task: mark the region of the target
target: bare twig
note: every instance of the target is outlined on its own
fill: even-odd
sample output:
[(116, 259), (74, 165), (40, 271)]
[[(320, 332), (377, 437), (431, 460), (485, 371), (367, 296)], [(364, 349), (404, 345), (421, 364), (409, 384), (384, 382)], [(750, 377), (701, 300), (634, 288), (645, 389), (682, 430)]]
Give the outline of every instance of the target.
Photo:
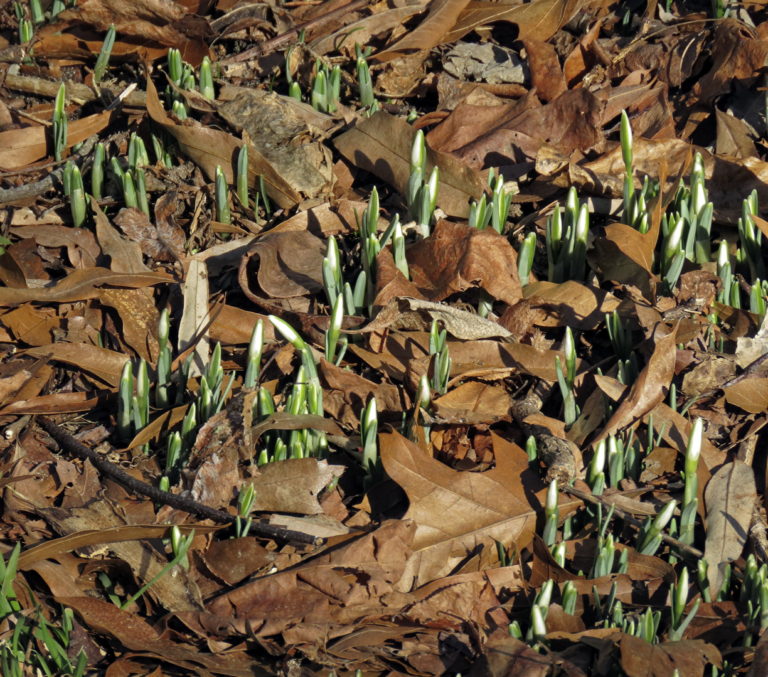
[(365, 7), (369, 4), (368, 0), (353, 0), (349, 4), (308, 21), (289, 30), (248, 50), (221, 60), (220, 63), (225, 64), (239, 63), (252, 60), (278, 50), (296, 40), (302, 30), (310, 30), (355, 10)]
[[(61, 81), (55, 81), (33, 76), (7, 74), (1, 83), (7, 88), (38, 96), (43, 96), (51, 98), (55, 97), (61, 84)], [(65, 85), (68, 99), (80, 104), (98, 99), (99, 95), (96, 91), (84, 84), (66, 81)], [(129, 106), (142, 108), (146, 106), (146, 93), (142, 90), (134, 89), (124, 97), (123, 103)]]
[[(108, 461), (101, 455), (81, 443), (59, 426), (46, 417), (38, 416), (37, 422), (59, 445), (63, 450), (83, 460), (88, 460), (100, 472), (116, 481), (134, 493), (146, 496), (152, 500), (221, 524), (227, 524), (235, 521), (235, 516), (223, 511), (212, 508), (186, 497), (166, 492), (133, 477), (116, 465)], [(263, 522), (252, 522), (251, 531), (260, 536), (311, 545), (320, 545), (324, 543), (324, 539)]]
[[(602, 497), (566, 485), (562, 490), (566, 494), (573, 496), (594, 505), (601, 505), (606, 508), (613, 508), (614, 514), (620, 517), (628, 523), (641, 529), (644, 525), (642, 521), (630, 515)], [(704, 554), (701, 550), (680, 541), (662, 532), (661, 537), (663, 541), (692, 557), (699, 559), (703, 558)]]
[[(62, 160), (59, 167), (50, 173), (44, 178), (38, 181), (21, 185), (7, 189), (0, 189), (0, 204), (4, 204), (41, 195), (54, 187), (56, 182), (61, 182), (64, 170), (65, 162)], [(84, 141), (81, 147), (69, 160), (73, 160), (81, 161), (89, 157), (97, 140), (97, 136), (93, 135)]]

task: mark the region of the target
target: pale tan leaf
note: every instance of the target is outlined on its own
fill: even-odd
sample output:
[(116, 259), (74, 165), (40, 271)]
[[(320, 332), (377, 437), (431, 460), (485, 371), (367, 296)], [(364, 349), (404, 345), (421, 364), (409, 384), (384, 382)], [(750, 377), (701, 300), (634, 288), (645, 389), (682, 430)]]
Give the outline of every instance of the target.
[(736, 460), (721, 467), (712, 477), (708, 483), (704, 494), (707, 514), (705, 553), (704, 558), (708, 564), (708, 575), (711, 593), (714, 598), (721, 585), (724, 567), (740, 557), (746, 542), (757, 496), (755, 479), (753, 469), (741, 461)]
[(209, 321), (209, 291), (208, 274), (206, 262), (193, 258), (190, 262), (182, 289), (184, 301), (182, 318), (179, 324), (178, 347), (181, 353), (196, 341), (194, 352), (196, 356), (192, 361), (190, 375), (195, 376), (202, 373), (203, 365), (207, 364), (209, 355), (209, 343), (207, 333), (207, 328)]

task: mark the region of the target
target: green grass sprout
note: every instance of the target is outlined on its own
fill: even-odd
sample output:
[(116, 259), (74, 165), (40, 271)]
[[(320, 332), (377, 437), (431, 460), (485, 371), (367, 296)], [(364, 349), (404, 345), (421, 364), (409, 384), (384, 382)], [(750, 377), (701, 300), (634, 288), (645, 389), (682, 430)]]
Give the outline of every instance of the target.
[(109, 63), (109, 61), (116, 37), (116, 32), (115, 25), (111, 24), (106, 34), (93, 71), (93, 79), (96, 84), (100, 83), (106, 73)]

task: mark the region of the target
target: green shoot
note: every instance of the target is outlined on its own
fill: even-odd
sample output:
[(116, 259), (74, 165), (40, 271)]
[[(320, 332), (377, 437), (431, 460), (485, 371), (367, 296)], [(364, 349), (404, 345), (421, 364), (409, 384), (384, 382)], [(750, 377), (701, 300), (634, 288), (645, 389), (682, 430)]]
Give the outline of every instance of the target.
[(116, 32), (115, 25), (111, 24), (107, 32), (96, 62), (93, 72), (94, 83), (99, 84), (104, 76), (108, 67), (109, 61), (116, 37)]
[(55, 98), (54, 108), (52, 122), (52, 130), (54, 157), (56, 161), (60, 161), (62, 158), (67, 146), (67, 135), (68, 121), (65, 108), (66, 94), (66, 85), (62, 82)]
[(220, 166), (217, 164), (215, 175), (215, 202), (216, 220), (221, 223), (226, 224), (231, 224), (231, 214), (229, 206), (229, 187), (225, 176)]

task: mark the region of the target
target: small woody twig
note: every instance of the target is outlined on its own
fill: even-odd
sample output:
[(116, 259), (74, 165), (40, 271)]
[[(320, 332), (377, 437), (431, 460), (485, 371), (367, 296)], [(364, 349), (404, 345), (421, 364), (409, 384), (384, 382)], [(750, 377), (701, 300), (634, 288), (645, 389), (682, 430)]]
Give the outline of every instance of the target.
[[(613, 508), (614, 514), (637, 528), (643, 528), (643, 522), (627, 513), (608, 501), (601, 497), (572, 487), (566, 486), (561, 490), (567, 494), (573, 496), (594, 505), (601, 505), (606, 508)], [(662, 532), (661, 537), (663, 541), (694, 558), (701, 559), (705, 555), (702, 551)]]
[[(63, 450), (81, 459), (90, 461), (93, 466), (103, 474), (113, 479), (134, 493), (146, 496), (152, 500), (221, 524), (229, 524), (235, 520), (235, 516), (223, 511), (212, 508), (189, 498), (163, 491), (131, 476), (121, 468), (107, 460), (101, 455), (81, 443), (59, 426), (46, 417), (38, 416), (37, 421), (41, 428), (53, 438)], [(323, 545), (324, 539), (263, 522), (257, 521), (252, 523), (251, 531), (260, 536), (311, 545)]]

